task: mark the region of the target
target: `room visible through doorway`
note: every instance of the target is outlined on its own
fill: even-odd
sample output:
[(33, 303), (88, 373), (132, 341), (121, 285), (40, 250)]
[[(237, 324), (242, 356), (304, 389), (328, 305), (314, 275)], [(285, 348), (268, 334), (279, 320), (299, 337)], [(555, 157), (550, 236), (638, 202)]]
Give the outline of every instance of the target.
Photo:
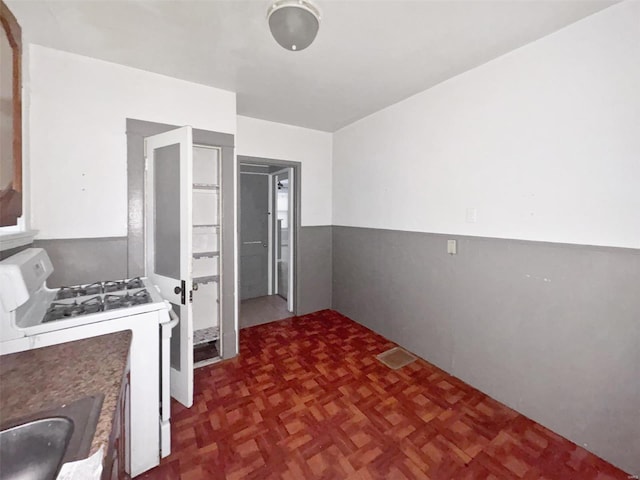
[(244, 328), (294, 316), (296, 304), (296, 262), (297, 230), (299, 226), (299, 177), (299, 163), (250, 157), (239, 157), (239, 261), (240, 265), (239, 286), (239, 327)]

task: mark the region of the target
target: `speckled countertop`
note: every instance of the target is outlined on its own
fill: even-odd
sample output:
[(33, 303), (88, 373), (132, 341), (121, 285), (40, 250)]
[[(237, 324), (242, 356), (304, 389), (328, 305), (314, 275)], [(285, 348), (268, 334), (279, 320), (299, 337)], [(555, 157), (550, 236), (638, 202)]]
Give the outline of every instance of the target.
[(0, 356), (0, 423), (5, 424), (13, 420), (32, 415), (44, 410), (55, 408), (93, 394), (101, 393), (105, 396), (91, 448), (92, 454), (103, 444), (107, 448), (114, 414), (127, 361), (131, 339), (131, 330), (114, 333), (17, 353)]

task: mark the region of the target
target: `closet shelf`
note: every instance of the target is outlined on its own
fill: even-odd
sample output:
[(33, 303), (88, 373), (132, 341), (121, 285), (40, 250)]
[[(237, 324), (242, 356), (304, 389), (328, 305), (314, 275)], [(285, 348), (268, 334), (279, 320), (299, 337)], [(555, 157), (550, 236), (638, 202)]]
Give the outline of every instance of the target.
[(193, 342), (195, 346), (208, 343), (219, 339), (219, 327), (210, 327), (202, 329), (196, 330), (193, 333)]
[(193, 283), (196, 284), (204, 284), (212, 282), (218, 282), (219, 280), (219, 275), (209, 275), (205, 276), (195, 277), (193, 279)]
[(195, 190), (218, 190), (220, 189), (219, 185), (215, 184), (199, 183), (193, 183), (192, 187), (194, 191)]
[(219, 256), (220, 252), (218, 251), (201, 251), (199, 252), (193, 252), (193, 258), (197, 259), (204, 258), (211, 258)]

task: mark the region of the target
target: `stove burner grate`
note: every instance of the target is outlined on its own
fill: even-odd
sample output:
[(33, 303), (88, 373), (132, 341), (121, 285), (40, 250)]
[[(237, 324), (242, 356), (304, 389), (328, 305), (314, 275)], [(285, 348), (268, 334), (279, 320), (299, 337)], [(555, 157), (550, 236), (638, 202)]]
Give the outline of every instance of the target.
[(119, 295), (109, 294), (104, 297), (104, 310), (110, 310), (134, 306), (149, 303), (151, 300), (149, 293), (145, 289), (132, 294), (128, 292), (123, 295)]
[(124, 290), (125, 286), (124, 281), (108, 281), (104, 282), (104, 288), (103, 286), (104, 293), (116, 292), (117, 291)]
[(62, 300), (89, 295), (98, 295), (104, 293), (111, 293), (128, 290), (144, 288), (143, 280), (139, 277), (128, 280), (97, 282), (84, 286), (71, 286), (61, 287), (58, 291), (54, 299), (55, 300)]
[(43, 319), (43, 322), (49, 322), (72, 317), (99, 312), (104, 310), (104, 302), (100, 296), (96, 296), (79, 303), (75, 301), (72, 303), (63, 303), (55, 302), (50, 305)]
[(101, 294), (103, 290), (101, 282), (97, 282), (83, 287), (84, 291), (84, 295), (94, 295)]
[(77, 297), (85, 295), (86, 291), (84, 287), (77, 286), (79, 287), (64, 287), (60, 288), (56, 295), (55, 300), (59, 300)]
[(126, 283), (126, 287), (128, 290), (132, 289), (143, 288), (144, 286), (143, 282), (141, 278), (142, 277), (136, 277), (134, 278), (129, 280), (124, 283)]

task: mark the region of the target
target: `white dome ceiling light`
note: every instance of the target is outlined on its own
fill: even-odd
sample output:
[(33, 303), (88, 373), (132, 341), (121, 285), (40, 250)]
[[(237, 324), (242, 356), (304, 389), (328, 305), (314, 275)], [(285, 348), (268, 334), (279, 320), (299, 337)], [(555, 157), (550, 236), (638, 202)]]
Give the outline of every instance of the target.
[(308, 47), (314, 40), (319, 29), (320, 21), (320, 12), (312, 3), (306, 0), (277, 0), (268, 10), (267, 18), (272, 35), (279, 45), (287, 49), (293, 51), (299, 51)]

